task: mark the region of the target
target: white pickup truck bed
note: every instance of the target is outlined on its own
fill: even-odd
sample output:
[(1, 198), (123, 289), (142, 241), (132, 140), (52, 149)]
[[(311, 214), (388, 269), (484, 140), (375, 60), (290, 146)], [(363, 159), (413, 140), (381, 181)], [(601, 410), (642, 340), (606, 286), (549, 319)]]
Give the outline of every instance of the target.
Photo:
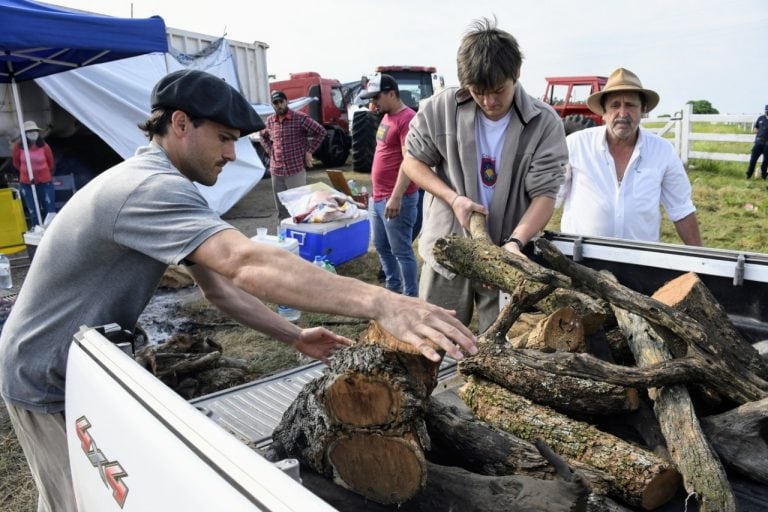
[[(186, 512), (219, 510), (236, 511), (264, 510), (313, 512), (336, 510), (258, 454), (256, 450), (268, 446), (274, 428), (303, 385), (321, 373), (323, 367), (317, 363), (187, 402), (154, 377), (95, 329), (84, 328), (76, 335), (70, 351), (67, 375), (67, 408), (69, 448), (73, 477), (82, 512), (181, 510)], [(577, 240), (555, 235), (553, 240), (564, 253), (575, 256), (593, 268), (609, 267), (625, 285), (648, 292), (631, 284), (652, 288), (692, 265), (738, 325), (756, 340), (768, 338), (768, 256), (650, 244), (629, 244), (597, 239)], [(734, 476), (732, 483), (742, 512), (768, 511), (768, 488)], [(667, 512), (686, 509), (683, 498), (658, 509)], [(441, 379), (455, 372), (455, 362), (447, 360), (441, 368)], [(689, 502), (687, 510), (693, 512), (698, 508)]]

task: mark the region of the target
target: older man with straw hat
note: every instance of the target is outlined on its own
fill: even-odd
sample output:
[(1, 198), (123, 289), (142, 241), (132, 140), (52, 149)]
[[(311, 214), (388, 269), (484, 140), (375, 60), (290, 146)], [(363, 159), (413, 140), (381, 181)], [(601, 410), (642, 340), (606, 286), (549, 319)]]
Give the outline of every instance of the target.
[(658, 93), (644, 87), (636, 74), (624, 68), (618, 68), (611, 73), (603, 90), (593, 94), (586, 100), (590, 110), (603, 117), (604, 125), (576, 132), (568, 136), (569, 163), (565, 180), (558, 195), (558, 205), (563, 204), (561, 230), (565, 233), (590, 236), (601, 236), (650, 241), (659, 241), (661, 217), (659, 205), (663, 205), (668, 217), (673, 221), (678, 234), (684, 243), (690, 245), (702, 245), (694, 207), (691, 197), (691, 185), (680, 160), (669, 143), (660, 137), (640, 127), (641, 117), (659, 103)]

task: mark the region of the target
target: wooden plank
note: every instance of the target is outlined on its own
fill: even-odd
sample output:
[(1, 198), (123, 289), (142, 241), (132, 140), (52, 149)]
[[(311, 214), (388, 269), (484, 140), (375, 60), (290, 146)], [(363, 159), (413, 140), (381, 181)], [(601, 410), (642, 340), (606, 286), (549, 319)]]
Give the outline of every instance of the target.
[(749, 154), (723, 153), (715, 153), (696, 151), (689, 151), (689, 158), (693, 159), (714, 160), (728, 161), (745, 162), (749, 162), (750, 156)]
[(723, 115), (719, 114), (692, 114), (689, 119), (693, 122), (722, 123), (747, 123), (752, 124), (756, 120), (760, 113), (755, 114), (735, 114), (737, 115), (727, 114)]
[(697, 133), (695, 132), (690, 134), (690, 140), (715, 141), (739, 142), (754, 143), (754, 134), (736, 134), (714, 133)]

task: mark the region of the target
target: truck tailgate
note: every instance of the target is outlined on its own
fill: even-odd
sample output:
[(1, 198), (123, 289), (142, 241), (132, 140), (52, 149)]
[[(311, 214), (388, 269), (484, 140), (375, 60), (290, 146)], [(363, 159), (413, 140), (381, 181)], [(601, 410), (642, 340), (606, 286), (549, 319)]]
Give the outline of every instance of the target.
[(134, 361), (94, 329), (82, 328), (71, 345), (67, 370), (66, 403), (67, 435), (73, 479), (80, 510), (101, 512), (113, 510), (138, 511), (161, 510), (208, 511), (214, 510), (241, 511), (330, 511), (334, 509), (216, 424)]

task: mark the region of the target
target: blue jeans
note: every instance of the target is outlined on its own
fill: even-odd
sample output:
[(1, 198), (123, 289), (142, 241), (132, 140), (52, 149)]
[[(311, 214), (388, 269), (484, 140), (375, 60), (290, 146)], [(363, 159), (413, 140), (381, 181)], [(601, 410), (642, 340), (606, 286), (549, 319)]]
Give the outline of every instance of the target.
[(387, 221), (385, 214), (387, 199), (374, 202), (372, 221), (374, 245), (379, 256), (386, 279), (385, 285), (388, 290), (414, 297), (418, 295), (417, 265), (412, 243), (413, 228), (417, 214), (418, 192), (402, 197), (400, 215)]
[(419, 188), (418, 194), (417, 215), (413, 230), (412, 241), (414, 241), (420, 235), (422, 226), (423, 216), (423, 201), (425, 190), (421, 188)]
[[(40, 207), (41, 220), (43, 222), (47, 213), (53, 213), (57, 211), (55, 200), (55, 190), (53, 182), (34, 185), (36, 190), (39, 207)], [(26, 213), (30, 220), (30, 225), (34, 226), (38, 224), (38, 220), (36, 212), (32, 189), (33, 185), (27, 184), (21, 184), (21, 194)]]

